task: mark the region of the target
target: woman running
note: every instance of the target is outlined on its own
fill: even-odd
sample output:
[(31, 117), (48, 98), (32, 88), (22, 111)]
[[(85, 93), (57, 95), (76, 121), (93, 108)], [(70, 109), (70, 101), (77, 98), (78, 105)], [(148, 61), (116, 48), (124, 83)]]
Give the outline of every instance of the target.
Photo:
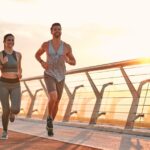
[[(19, 113), (20, 112), (21, 94), (20, 80), (22, 76), (21, 61), (21, 53), (18, 52), (13, 49), (14, 43), (15, 38), (13, 34), (6, 34), (4, 37), (3, 44), (4, 42), (4, 51), (3, 49), (0, 53), (0, 68), (1, 72), (0, 83), (0, 98), (2, 109), (2, 123), (3, 129), (1, 137), (1, 139), (8, 139), (8, 125), (10, 119), (10, 122), (14, 122), (15, 118), (15, 115)], [(11, 103), (10, 105), (9, 100), (10, 98)]]

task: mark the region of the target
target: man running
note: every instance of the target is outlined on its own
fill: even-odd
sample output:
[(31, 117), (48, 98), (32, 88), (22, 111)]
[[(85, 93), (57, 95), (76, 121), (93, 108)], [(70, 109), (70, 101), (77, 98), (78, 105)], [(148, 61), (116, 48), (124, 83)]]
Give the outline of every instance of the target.
[[(49, 97), (48, 108), (47, 127), (48, 134), (49, 136), (53, 136), (53, 120), (54, 120), (58, 110), (58, 105), (62, 95), (64, 85), (66, 69), (65, 62), (71, 65), (75, 65), (76, 63), (76, 61), (72, 53), (72, 50), (70, 45), (66, 43), (61, 40), (61, 27), (60, 23), (53, 23), (50, 29), (52, 35), (52, 39), (48, 41), (43, 43), (40, 49), (36, 52), (35, 56), (37, 60), (41, 63), (42, 67), (45, 69), (44, 74), (44, 80), (48, 91)], [(45, 62), (41, 59), (41, 55), (44, 53), (46, 53), (47, 58)]]

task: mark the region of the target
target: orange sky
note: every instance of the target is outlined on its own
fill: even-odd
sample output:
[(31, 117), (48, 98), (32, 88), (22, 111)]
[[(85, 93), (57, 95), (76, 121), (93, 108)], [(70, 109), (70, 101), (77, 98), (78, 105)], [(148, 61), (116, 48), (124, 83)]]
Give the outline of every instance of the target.
[(66, 41), (72, 46), (73, 52), (77, 60), (77, 67), (67, 67), (69, 69), (100, 64), (140, 57), (149, 56), (150, 52), (150, 46), (149, 42), (150, 38), (150, 20), (149, 22), (150, 14), (150, 0), (104, 0), (54, 0), (0, 0), (0, 43), (1, 41), (0, 48), (3, 49), (3, 36), (7, 33), (11, 32), (15, 35), (16, 39), (15, 49), (23, 53), (23, 78), (43, 74), (43, 71), (41, 67), (36, 61), (34, 57), (35, 52), (43, 42), (51, 38), (49, 28), (53, 22), (59, 22), (62, 24), (63, 30), (62, 40)]

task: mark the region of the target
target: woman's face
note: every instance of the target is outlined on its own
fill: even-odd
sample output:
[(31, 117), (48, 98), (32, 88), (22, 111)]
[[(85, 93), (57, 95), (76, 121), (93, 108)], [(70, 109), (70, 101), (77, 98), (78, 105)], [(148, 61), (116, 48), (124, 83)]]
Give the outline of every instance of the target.
[(8, 49), (13, 48), (14, 44), (14, 37), (13, 36), (9, 36), (5, 39), (4, 44), (5, 48), (10, 48)]

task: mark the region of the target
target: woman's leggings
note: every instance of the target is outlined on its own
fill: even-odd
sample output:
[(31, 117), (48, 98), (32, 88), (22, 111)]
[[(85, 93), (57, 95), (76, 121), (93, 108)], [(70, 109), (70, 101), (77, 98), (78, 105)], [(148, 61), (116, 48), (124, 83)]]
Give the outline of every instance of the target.
[[(21, 98), (21, 91), (20, 82), (15, 83), (11, 83), (0, 81), (0, 98), (2, 109), (2, 120), (3, 130), (7, 131), (8, 129), (9, 116), (10, 112), (14, 114), (18, 114), (20, 112)], [(10, 98), (11, 104), (10, 106), (9, 100)]]

